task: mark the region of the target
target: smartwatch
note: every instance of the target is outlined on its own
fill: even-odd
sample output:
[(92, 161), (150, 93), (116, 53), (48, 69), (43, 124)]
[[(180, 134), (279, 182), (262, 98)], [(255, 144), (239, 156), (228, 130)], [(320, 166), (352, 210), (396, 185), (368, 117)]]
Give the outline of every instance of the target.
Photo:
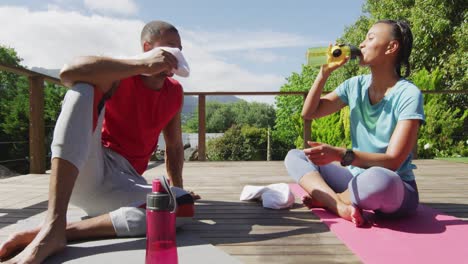
[(347, 149), (345, 153), (342, 158), (341, 162), (340, 162), (342, 166), (347, 166), (351, 165), (355, 158), (355, 154), (352, 149)]

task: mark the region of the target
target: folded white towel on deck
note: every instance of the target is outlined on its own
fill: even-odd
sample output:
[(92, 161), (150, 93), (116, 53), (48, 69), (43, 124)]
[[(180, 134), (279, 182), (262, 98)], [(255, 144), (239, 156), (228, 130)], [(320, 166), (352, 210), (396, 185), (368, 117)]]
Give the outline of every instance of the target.
[(178, 62), (178, 68), (173, 70), (172, 72), (177, 75), (183, 77), (188, 77), (190, 73), (190, 69), (188, 64), (183, 55), (181, 50), (177, 48), (169, 47), (156, 47), (151, 50), (134, 56), (128, 57), (119, 57), (123, 59), (125, 58), (128, 59), (145, 59), (153, 57), (161, 50), (163, 50), (168, 52), (175, 56)]
[(262, 201), (263, 207), (273, 209), (282, 209), (291, 207), (294, 203), (295, 199), (293, 194), (290, 190), (289, 185), (285, 183), (280, 183), (276, 184), (271, 184), (267, 186), (258, 186), (246, 185), (241, 193), (240, 198), (241, 201), (246, 201), (256, 199), (261, 199)]

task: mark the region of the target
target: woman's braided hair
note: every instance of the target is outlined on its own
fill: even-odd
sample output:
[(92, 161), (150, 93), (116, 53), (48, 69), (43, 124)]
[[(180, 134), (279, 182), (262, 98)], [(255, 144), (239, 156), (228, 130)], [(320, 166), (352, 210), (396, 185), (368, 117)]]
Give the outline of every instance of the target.
[[(413, 36), (409, 25), (406, 21), (400, 20), (381, 20), (376, 23), (382, 23), (390, 25), (392, 28), (392, 35), (393, 39), (398, 41), (400, 45), (396, 62), (395, 69), (399, 77), (409, 77), (411, 69), (409, 59), (412, 50), (413, 40)], [(403, 76), (401, 73), (401, 69), (403, 65), (405, 68), (405, 73)]]

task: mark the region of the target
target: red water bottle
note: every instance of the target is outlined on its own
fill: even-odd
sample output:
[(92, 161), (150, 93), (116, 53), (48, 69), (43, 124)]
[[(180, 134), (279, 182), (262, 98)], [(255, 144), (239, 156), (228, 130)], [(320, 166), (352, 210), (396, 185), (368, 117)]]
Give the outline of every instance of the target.
[(176, 203), (175, 198), (171, 191), (167, 180), (163, 176), (162, 180), (158, 179), (153, 181), (153, 192), (147, 195), (147, 204), (146, 208), (147, 222), (146, 262), (146, 264), (153, 264), (157, 263), (166, 264), (178, 264), (176, 238), (176, 234), (175, 230), (176, 226), (176, 218), (175, 209)]

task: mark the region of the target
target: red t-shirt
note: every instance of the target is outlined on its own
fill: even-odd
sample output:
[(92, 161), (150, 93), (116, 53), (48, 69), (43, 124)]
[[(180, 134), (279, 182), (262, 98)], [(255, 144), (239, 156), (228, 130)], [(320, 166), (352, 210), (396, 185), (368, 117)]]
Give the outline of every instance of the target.
[(157, 146), (159, 135), (169, 122), (181, 109), (183, 97), (183, 89), (179, 82), (171, 78), (166, 78), (163, 87), (157, 91), (146, 87), (140, 75), (121, 80), (117, 90), (105, 104), (105, 113), (102, 131), (102, 143), (104, 147), (108, 147), (126, 158), (140, 175), (146, 170), (150, 158)]

